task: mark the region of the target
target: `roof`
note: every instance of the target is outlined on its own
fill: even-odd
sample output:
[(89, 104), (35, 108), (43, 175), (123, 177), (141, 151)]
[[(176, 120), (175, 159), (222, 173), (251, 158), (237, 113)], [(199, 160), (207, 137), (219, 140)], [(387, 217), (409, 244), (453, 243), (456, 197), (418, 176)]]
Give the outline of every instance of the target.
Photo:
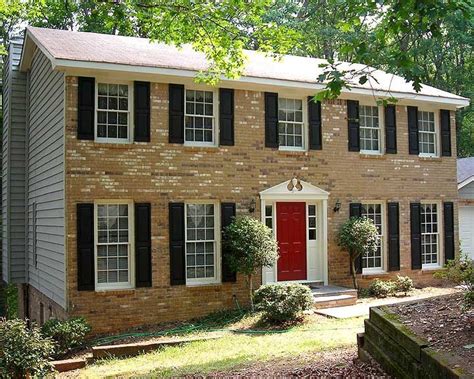
[(467, 184), (472, 181), (474, 181), (474, 157), (470, 157), (466, 158), (461, 158), (457, 160), (457, 179), (458, 185), (462, 186)]
[[(32, 27), (28, 27), (26, 33), (26, 44), (30, 38), (53, 62), (53, 66), (79, 67), (98, 68), (106, 64), (119, 65), (125, 70), (135, 67), (154, 69), (168, 69), (194, 73), (208, 69), (208, 64), (203, 53), (197, 52), (189, 45), (178, 47), (150, 41), (149, 39), (84, 32), (78, 32)], [(264, 80), (285, 81), (308, 85), (315, 89), (324, 87), (317, 79), (324, 69), (318, 66), (327, 62), (323, 59), (286, 55), (277, 60), (260, 52), (245, 50), (247, 59), (242, 79), (251, 82), (259, 79)], [(382, 96), (394, 96), (400, 98), (414, 98), (427, 101), (424, 97), (445, 101), (458, 106), (465, 106), (469, 104), (468, 99), (423, 84), (421, 91), (417, 93), (404, 78), (362, 65), (341, 62), (340, 66), (341, 70), (361, 69), (370, 70), (374, 78), (361, 85), (356, 79), (351, 85), (356, 89), (365, 90), (370, 94), (376, 92)], [(29, 64), (22, 61), (22, 69)]]

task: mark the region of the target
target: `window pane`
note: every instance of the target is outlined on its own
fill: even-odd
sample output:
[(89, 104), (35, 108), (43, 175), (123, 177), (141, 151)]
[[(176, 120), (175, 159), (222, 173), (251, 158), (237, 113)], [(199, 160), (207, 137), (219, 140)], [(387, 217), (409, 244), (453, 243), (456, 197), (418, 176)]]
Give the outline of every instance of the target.
[[(383, 234), (383, 228), (382, 205), (377, 203), (373, 204), (366, 203), (362, 205), (361, 215), (371, 220), (377, 228), (379, 237), (377, 250), (373, 253), (365, 253), (362, 258), (363, 268), (375, 268), (382, 269)], [(375, 112), (373, 109), (371, 112)]]
[(214, 204), (186, 204), (186, 271), (188, 279), (199, 279), (214, 278), (215, 268), (214, 270), (215, 258), (215, 215)]
[[(129, 126), (128, 107), (128, 85), (123, 85), (98, 83), (98, 104), (97, 117), (97, 137), (113, 139), (127, 140), (129, 135), (128, 130)], [(122, 125), (119, 127), (116, 125)]]
[(186, 103), (185, 107), (186, 111), (185, 124), (185, 140), (189, 142), (207, 142), (212, 143), (214, 139), (213, 136), (214, 115), (213, 100), (214, 93), (211, 91), (202, 91), (186, 90)]
[(303, 131), (302, 108), (302, 99), (291, 99), (279, 98), (279, 142), (280, 146), (286, 147), (303, 148)]
[(438, 264), (439, 237), (438, 230), (438, 223), (437, 204), (421, 204), (421, 226), (422, 234), (421, 238), (422, 246), (422, 264)]
[(361, 150), (366, 151), (370, 151), (379, 152), (380, 145), (379, 140), (380, 139), (379, 128), (378, 107), (368, 106), (360, 106), (359, 109), (360, 135), (360, 142)]
[(97, 248), (97, 275), (99, 283), (127, 283), (129, 280), (129, 262), (128, 227), (129, 223), (128, 216), (128, 205), (120, 204), (102, 204), (97, 206), (98, 243)]

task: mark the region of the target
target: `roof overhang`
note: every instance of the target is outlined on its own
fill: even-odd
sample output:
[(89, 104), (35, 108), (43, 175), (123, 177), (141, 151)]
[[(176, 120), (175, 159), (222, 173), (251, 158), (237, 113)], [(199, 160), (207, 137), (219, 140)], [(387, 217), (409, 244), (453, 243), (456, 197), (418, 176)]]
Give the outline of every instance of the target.
[(458, 190), (461, 189), (467, 185), (473, 182), (474, 182), (474, 175), (466, 179), (458, 184)]
[[(38, 40), (30, 30), (26, 29), (23, 50), (20, 65), (20, 71), (28, 71), (36, 48), (40, 49), (51, 62), (52, 68), (70, 75), (97, 75), (114, 73), (114, 75), (121, 74), (130, 78), (130, 74), (137, 78), (148, 78), (159, 77), (163, 80), (172, 80), (177, 83), (190, 81), (195, 79), (198, 71), (162, 67), (140, 66), (114, 63), (73, 60), (55, 58)], [(349, 98), (353, 95), (382, 99), (397, 98), (400, 105), (431, 103), (454, 109), (468, 106), (470, 102), (468, 98), (456, 97), (433, 96), (393, 91), (387, 91), (355, 87), (343, 88), (340, 98), (345, 99)], [(274, 90), (297, 91), (308, 95), (313, 95), (317, 92), (325, 89), (325, 85), (318, 83), (276, 79), (248, 76), (243, 76), (237, 79), (220, 78), (222, 83), (236, 89), (259, 90)]]

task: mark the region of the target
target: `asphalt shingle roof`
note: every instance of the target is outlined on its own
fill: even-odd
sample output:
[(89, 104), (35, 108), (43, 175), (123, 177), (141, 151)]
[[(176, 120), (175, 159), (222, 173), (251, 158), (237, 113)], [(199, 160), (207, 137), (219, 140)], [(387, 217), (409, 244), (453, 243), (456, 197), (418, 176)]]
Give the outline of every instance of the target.
[(464, 181), (469, 178), (474, 176), (474, 157), (469, 157), (467, 158), (461, 158), (457, 160), (457, 180), (458, 184)]
[[(175, 46), (152, 42), (147, 39), (103, 34), (28, 27), (27, 32), (54, 58), (60, 60), (106, 63), (150, 67), (167, 68), (196, 71), (204, 70), (209, 66), (204, 54), (194, 51), (191, 46), (186, 45), (181, 48)], [(262, 53), (246, 50), (247, 60), (244, 76), (258, 78), (285, 80), (295, 82), (316, 83), (319, 76), (324, 70), (318, 66), (327, 61), (320, 59), (287, 55), (277, 60)], [(462, 100), (464, 98), (423, 84), (421, 91), (417, 94), (409, 83), (402, 77), (371, 68), (374, 78), (361, 85), (356, 80), (351, 84), (356, 87), (365, 89), (408, 94), (405, 98), (415, 97), (421, 95)], [(353, 69), (359, 70), (367, 67), (361, 64), (342, 63), (340, 68), (344, 70)]]

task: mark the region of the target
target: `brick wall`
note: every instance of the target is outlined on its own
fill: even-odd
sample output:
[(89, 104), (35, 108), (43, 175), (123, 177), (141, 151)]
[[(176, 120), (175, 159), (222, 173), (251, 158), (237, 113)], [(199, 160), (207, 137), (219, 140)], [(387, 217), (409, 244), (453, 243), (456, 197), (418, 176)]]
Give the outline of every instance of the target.
[[(423, 199), (457, 201), (456, 157), (424, 159), (408, 154), (408, 143), (406, 106), (397, 106), (397, 122), (398, 154), (375, 157), (347, 151), (346, 101), (338, 100), (325, 102), (322, 107), (323, 125), (323, 150), (306, 152), (282, 152), (264, 147), (264, 104), (263, 93), (243, 90), (235, 90), (235, 146), (214, 148), (192, 148), (168, 143), (168, 84), (151, 83), (151, 143), (104, 144), (76, 139), (77, 110), (77, 77), (68, 77), (66, 81), (67, 91), (66, 132), (66, 184), (68, 305), (70, 313), (85, 315), (99, 333), (138, 325), (199, 316), (214, 310), (234, 305), (232, 294), (243, 304), (246, 298), (245, 281), (239, 277), (237, 283), (197, 287), (169, 286), (168, 217), (168, 202), (173, 201), (212, 199), (237, 203), (237, 214), (246, 213), (250, 200), (255, 199), (257, 204), (255, 216), (260, 217), (258, 193), (297, 175), (302, 179), (330, 192), (328, 207), (328, 232), (329, 282), (350, 286), (348, 254), (340, 251), (335, 241), (335, 235), (341, 222), (348, 218), (350, 201), (377, 200), (400, 201), (401, 273), (412, 275), (418, 283), (431, 280), (432, 274), (410, 271), (409, 203)], [(110, 292), (78, 292), (76, 282), (76, 220), (75, 211), (77, 202), (92, 202), (98, 199), (130, 199), (136, 202), (152, 202), (152, 216), (153, 288)], [(335, 213), (331, 210), (338, 198), (342, 204), (340, 212)], [(455, 227), (457, 236), (457, 204), (455, 210)], [(455, 142), (455, 127), (451, 138)], [(454, 143), (451, 151), (457, 151)]]

